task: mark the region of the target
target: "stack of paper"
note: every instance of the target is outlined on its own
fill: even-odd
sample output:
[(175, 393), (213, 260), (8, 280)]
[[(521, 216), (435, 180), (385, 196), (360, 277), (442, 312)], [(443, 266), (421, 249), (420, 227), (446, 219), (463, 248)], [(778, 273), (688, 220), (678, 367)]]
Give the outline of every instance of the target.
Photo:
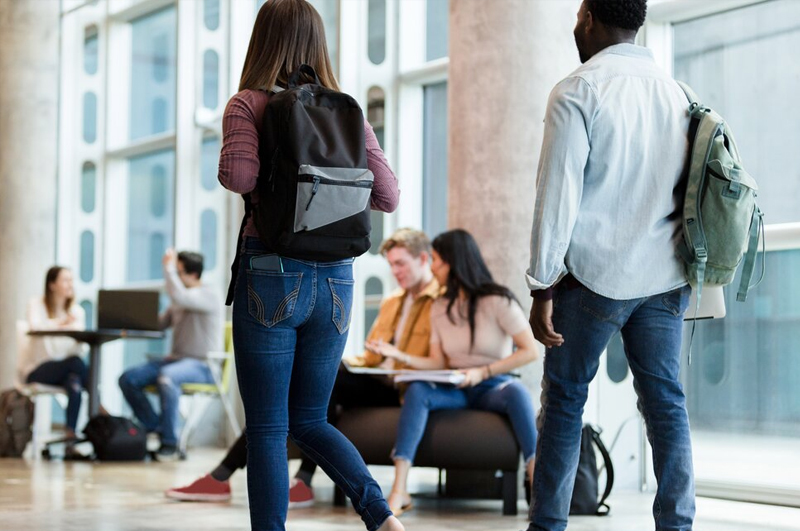
[(418, 381), (426, 381), (438, 383), (442, 383), (456, 385), (463, 383), (465, 376), (463, 372), (451, 370), (409, 370), (395, 376), (395, 383)]

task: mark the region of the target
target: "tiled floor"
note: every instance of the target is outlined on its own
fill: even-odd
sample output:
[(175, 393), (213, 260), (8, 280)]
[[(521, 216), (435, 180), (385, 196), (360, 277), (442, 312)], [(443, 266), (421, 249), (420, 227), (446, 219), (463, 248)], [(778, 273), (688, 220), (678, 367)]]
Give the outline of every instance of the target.
[[(37, 462), (0, 458), (0, 530), (19, 531), (228, 531), (249, 529), (244, 473), (239, 473), (233, 477), (234, 500), (227, 504), (205, 504), (170, 502), (161, 494), (165, 488), (190, 481), (205, 472), (221, 458), (223, 450), (194, 450), (188, 461), (173, 463), (138, 463), (134, 464)], [(408, 530), (517, 531), (526, 527), (524, 502), (520, 502), (518, 517), (501, 517), (499, 501), (467, 501), (439, 500), (434, 497), (436, 476), (435, 471), (417, 470), (412, 472), (413, 488), (423, 494), (415, 500), (415, 509), (401, 517)], [(800, 510), (705, 499), (699, 499), (696, 530), (701, 531), (800, 531)], [(288, 531), (339, 531), (365, 529), (351, 508), (335, 508), (331, 506), (332, 489), (330, 481), (321, 473), (313, 480), (318, 500), (314, 507), (291, 512), (287, 527)], [(634, 493), (616, 493), (611, 497), (612, 515), (605, 518), (575, 518), (570, 521), (569, 531), (646, 531), (654, 528), (649, 512), (653, 496)], [(381, 486), (388, 490), (393, 472), (385, 467), (375, 467), (373, 471)]]

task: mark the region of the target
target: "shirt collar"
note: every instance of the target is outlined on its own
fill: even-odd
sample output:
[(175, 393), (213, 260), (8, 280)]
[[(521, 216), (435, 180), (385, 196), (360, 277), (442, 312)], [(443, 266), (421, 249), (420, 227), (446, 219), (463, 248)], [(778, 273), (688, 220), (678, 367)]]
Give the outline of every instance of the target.
[(631, 57), (655, 60), (652, 52), (649, 48), (629, 43), (622, 43), (620, 44), (612, 45), (602, 50), (593, 56), (590, 60), (593, 60), (604, 55), (609, 54), (621, 55)]

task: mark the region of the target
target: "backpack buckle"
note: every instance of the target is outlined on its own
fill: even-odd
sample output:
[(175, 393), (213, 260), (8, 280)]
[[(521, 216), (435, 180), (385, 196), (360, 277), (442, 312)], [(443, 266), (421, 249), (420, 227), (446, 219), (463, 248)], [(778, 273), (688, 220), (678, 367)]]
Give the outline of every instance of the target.
[(710, 112), (711, 109), (703, 105), (693, 101), (689, 107), (689, 112), (690, 116), (694, 118), (698, 117), (702, 113)]
[(700, 262), (706, 262), (707, 260), (708, 254), (706, 249), (701, 247), (697, 247), (699, 248), (695, 248), (695, 258)]

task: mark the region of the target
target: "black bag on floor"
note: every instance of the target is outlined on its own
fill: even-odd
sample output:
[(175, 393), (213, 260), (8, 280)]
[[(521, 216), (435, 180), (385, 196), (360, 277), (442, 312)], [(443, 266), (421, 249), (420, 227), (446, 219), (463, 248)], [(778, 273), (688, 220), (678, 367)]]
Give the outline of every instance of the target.
[(126, 418), (103, 415), (99, 415), (90, 419), (83, 431), (85, 436), (93, 445), (97, 459), (104, 461), (134, 461), (143, 460), (147, 454), (146, 447), (146, 433), (130, 420)]
[(34, 417), (34, 406), (31, 399), (13, 388), (0, 394), (0, 457), (21, 457), (27, 444), (32, 438), (32, 428)]
[[(569, 513), (571, 515), (589, 515), (604, 516), (609, 513), (610, 507), (605, 503), (613, 487), (614, 477), (613, 465), (609, 453), (600, 437), (600, 433), (587, 423), (582, 430), (580, 458)], [(603, 458), (606, 475), (606, 484), (604, 492), (598, 502), (599, 482), (599, 475), (601, 471), (598, 467), (595, 451), (595, 446)]]

